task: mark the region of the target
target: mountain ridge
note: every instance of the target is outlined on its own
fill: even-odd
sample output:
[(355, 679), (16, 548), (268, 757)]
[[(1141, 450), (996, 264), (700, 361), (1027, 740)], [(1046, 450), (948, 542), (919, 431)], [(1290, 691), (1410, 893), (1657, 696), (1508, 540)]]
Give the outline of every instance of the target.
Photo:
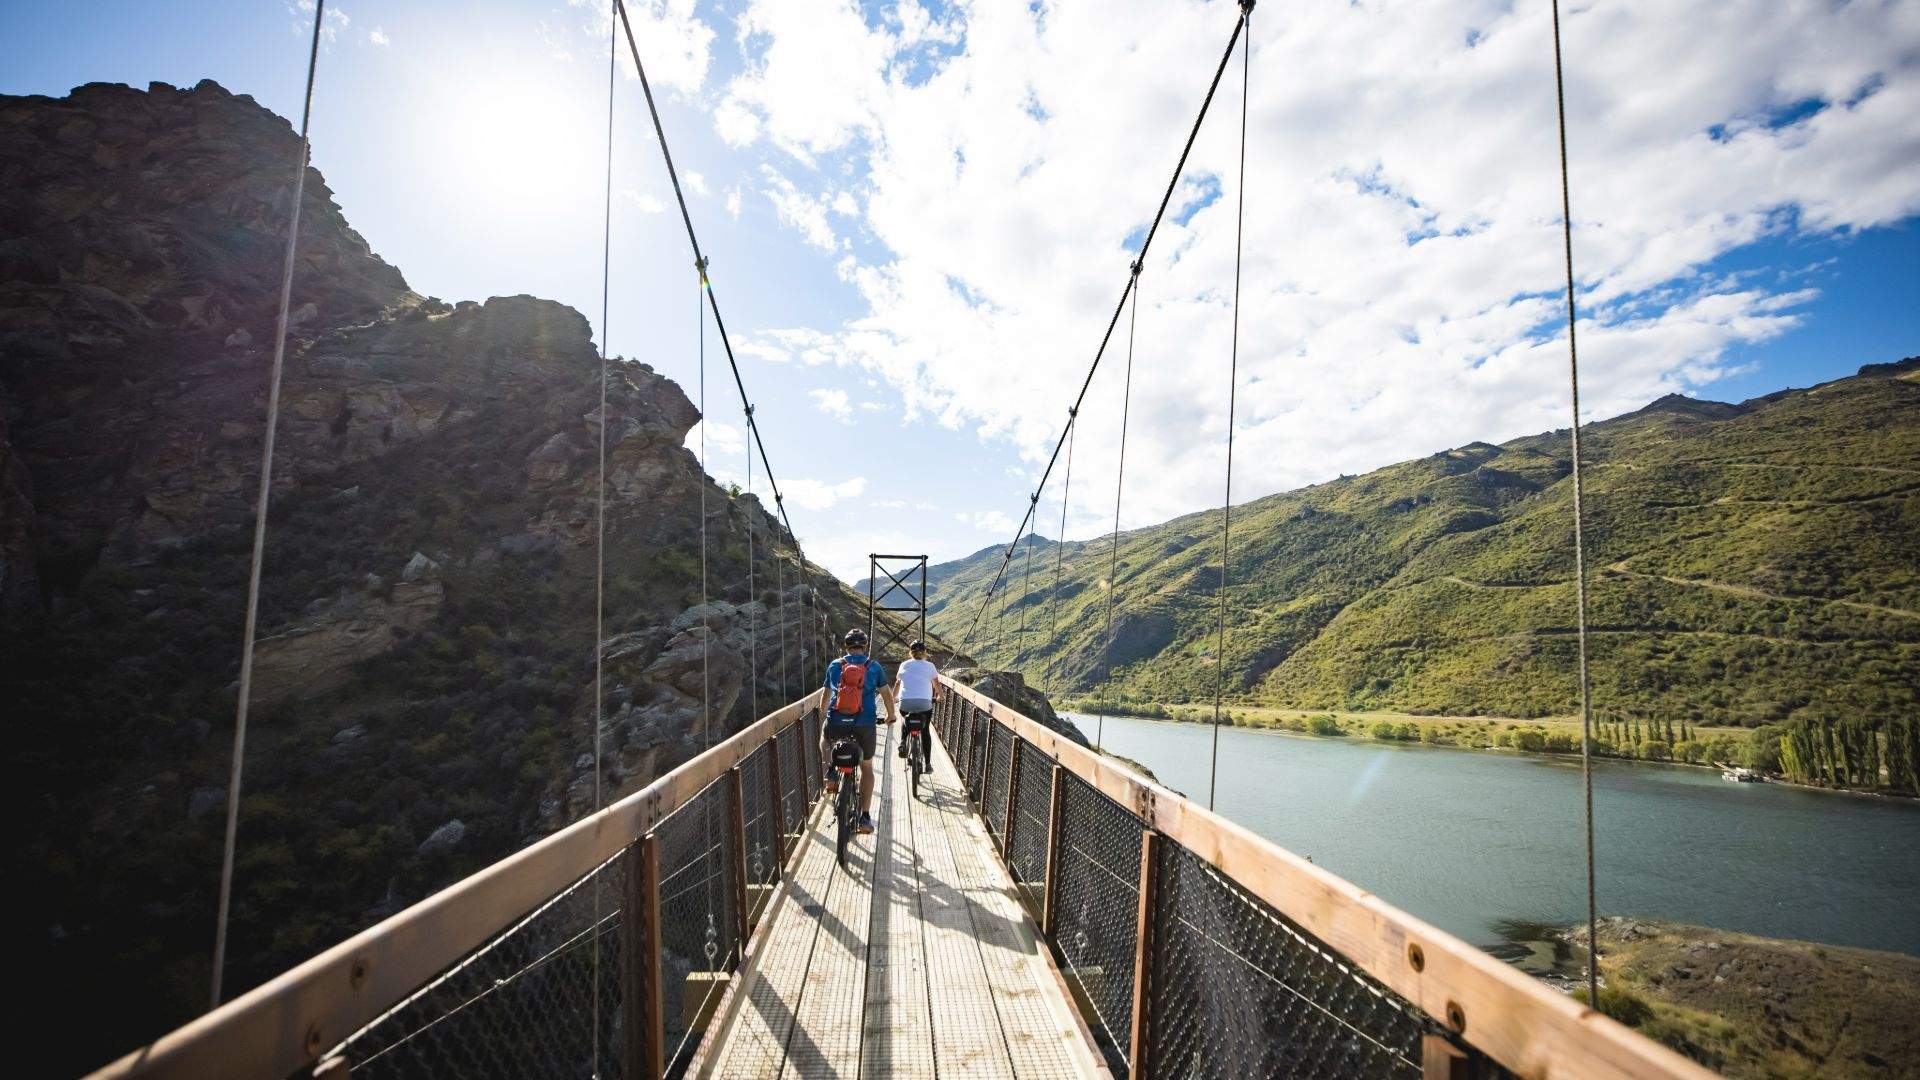
[[(1920, 519), (1920, 358), (1911, 357), (1802, 389), (1783, 390), (1735, 404), (1668, 395), (1632, 412), (1582, 427), (1588, 451), (1588, 528), (1596, 707), (1752, 726), (1785, 720), (1815, 706), (1808, 688), (1833, 685), (1871, 711), (1896, 711), (1911, 699), (1897, 688), (1919, 680), (1920, 549), (1910, 539)], [(1535, 717), (1572, 711), (1572, 556), (1568, 436), (1565, 428), (1492, 444), (1479, 442), (1236, 505), (1227, 691), (1236, 700), (1302, 707)], [(1139, 701), (1211, 700), (1220, 512), (1214, 508), (1121, 534), (1112, 692)], [(1012, 635), (971, 643), (984, 662), (1021, 669), (1050, 693), (1092, 694), (1104, 685), (1107, 536), (1067, 544), (1056, 641), (1008, 645)], [(934, 627), (952, 636), (969, 625), (1002, 554), (993, 549), (942, 566)], [(1007, 581), (982, 624), (1054, 603), (1051, 574), (1026, 594)], [(1725, 638), (1703, 670), (1679, 644)]]

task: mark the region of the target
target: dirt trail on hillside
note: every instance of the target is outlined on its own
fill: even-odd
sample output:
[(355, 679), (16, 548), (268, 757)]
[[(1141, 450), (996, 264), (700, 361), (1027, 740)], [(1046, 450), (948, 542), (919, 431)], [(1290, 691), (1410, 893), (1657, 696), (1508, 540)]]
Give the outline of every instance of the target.
[(1843, 599), (1780, 594), (1753, 587), (1703, 579), (1646, 573), (1628, 569), (1626, 565), (1631, 559), (1618, 561), (1606, 567), (1605, 572), (1623, 576), (1662, 581), (1676, 585), (1710, 589), (1744, 597), (1794, 603), (1831, 604), (1868, 612), (1908, 619), (1920, 620), (1920, 613), (1912, 610)]

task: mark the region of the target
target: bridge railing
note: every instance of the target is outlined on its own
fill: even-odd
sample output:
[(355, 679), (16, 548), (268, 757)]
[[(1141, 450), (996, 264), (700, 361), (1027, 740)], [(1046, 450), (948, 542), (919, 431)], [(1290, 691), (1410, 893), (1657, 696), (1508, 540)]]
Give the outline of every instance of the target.
[(969, 687), (942, 676), (934, 725), (1115, 1075), (1140, 1077), (1356, 1076), (1443, 1077), (1707, 1077), (1713, 1074), (1533, 978)]
[(657, 1077), (675, 1074), (691, 1056), (805, 827), (805, 817), (821, 789), (817, 696), (811, 695), (760, 720), (637, 792), (422, 901), (99, 1071), (95, 1077), (456, 1076), (466, 1078), (546, 1076)]

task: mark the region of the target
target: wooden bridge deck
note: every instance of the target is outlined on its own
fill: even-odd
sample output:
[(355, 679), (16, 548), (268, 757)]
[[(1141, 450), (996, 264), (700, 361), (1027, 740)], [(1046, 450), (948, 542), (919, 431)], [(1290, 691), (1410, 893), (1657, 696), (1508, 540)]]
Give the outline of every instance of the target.
[(915, 800), (905, 764), (893, 755), (898, 728), (884, 728), (873, 836), (856, 838), (844, 872), (836, 865), (830, 808), (817, 808), (797, 865), (769, 908), (770, 923), (693, 1070), (701, 1075), (732, 1077), (1075, 1077), (1106, 1074), (1051, 962), (1037, 944), (1037, 933), (942, 749)]

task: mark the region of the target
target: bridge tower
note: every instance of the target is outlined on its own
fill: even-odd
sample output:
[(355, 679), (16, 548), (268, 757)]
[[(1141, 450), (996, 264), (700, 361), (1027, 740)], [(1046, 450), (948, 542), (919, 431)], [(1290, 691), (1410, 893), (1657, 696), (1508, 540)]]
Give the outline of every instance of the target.
[[(927, 600), (927, 555), (870, 554), (868, 634), (872, 656), (891, 668), (907, 658), (906, 644), (916, 638), (924, 639), (926, 635)], [(879, 612), (890, 612), (903, 617), (896, 624), (881, 620)], [(883, 574), (890, 583), (883, 589), (876, 584)]]

